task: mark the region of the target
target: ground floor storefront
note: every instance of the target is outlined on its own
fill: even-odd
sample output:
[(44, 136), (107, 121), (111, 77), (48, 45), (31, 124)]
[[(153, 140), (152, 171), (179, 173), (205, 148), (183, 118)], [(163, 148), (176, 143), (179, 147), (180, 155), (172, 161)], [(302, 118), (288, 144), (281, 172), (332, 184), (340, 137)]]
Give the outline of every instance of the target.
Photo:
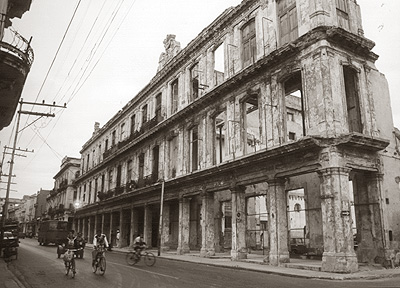
[(159, 247), (163, 251), (176, 250), (178, 254), (184, 254), (197, 249), (202, 257), (211, 257), (216, 253), (229, 251), (232, 261), (246, 259), (253, 251), (262, 251), (266, 262), (272, 265), (279, 265), (290, 262), (290, 256), (298, 255), (322, 259), (322, 271), (349, 273), (357, 271), (359, 262), (385, 264), (391, 252), (387, 245), (385, 226), (385, 212), (382, 198), (384, 179), (379, 170), (376, 151), (386, 143), (370, 140), (369, 150), (355, 153), (353, 145), (357, 139), (350, 139), (348, 145), (327, 145), (311, 140), (298, 143), (269, 152), (254, 155), (205, 171), (146, 187), (86, 206), (76, 211), (74, 222), (75, 230), (84, 234), (91, 244), (96, 231), (100, 230), (107, 235), (114, 247), (125, 247), (131, 245), (135, 237), (140, 233), (149, 247)]

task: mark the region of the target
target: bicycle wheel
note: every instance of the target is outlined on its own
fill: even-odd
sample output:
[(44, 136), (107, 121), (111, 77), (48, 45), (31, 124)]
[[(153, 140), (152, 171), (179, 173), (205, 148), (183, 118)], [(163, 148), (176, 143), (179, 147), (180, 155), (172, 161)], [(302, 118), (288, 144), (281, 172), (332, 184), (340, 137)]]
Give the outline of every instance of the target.
[(156, 258), (154, 254), (150, 252), (146, 252), (142, 257), (144, 257), (144, 261), (147, 266), (153, 266), (155, 264), (156, 260)]
[(105, 257), (101, 257), (100, 260), (99, 264), (100, 270), (100, 275), (104, 275), (104, 274), (106, 270), (106, 259)]
[(137, 261), (137, 257), (136, 253), (132, 252), (128, 252), (126, 256), (126, 261), (129, 265), (133, 266), (132, 265), (136, 264), (138, 260)]
[(73, 258), (71, 261), (72, 278), (74, 278), (76, 273), (75, 259)]
[(97, 269), (97, 261), (98, 261), (96, 258), (95, 260), (92, 264), (92, 269), (93, 273), (96, 273)]
[(65, 267), (66, 271), (65, 275), (68, 275), (69, 273), (70, 267), (70, 263), (68, 260), (65, 264)]

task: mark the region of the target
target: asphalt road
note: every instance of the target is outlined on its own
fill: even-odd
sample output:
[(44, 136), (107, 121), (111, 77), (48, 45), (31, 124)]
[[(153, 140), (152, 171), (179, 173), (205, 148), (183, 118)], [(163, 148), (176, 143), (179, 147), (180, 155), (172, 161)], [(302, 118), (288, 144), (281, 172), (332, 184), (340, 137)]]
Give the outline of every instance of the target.
[(153, 267), (148, 267), (142, 262), (130, 267), (125, 260), (125, 254), (114, 252), (107, 253), (107, 270), (103, 276), (93, 273), (91, 267), (91, 250), (86, 249), (84, 259), (76, 259), (77, 273), (74, 279), (65, 275), (63, 260), (57, 259), (56, 246), (39, 246), (36, 239), (22, 239), (20, 244), (18, 260), (13, 260), (9, 267), (10, 269), (26, 287), (50, 288), (73, 287), (88, 288), (117, 287), (153, 288), (158, 287), (185, 288), (228, 287), (232, 288), (255, 287), (266, 287), (270, 288), (295, 287), (319, 288), (340, 287), (400, 287), (400, 278), (393, 278), (376, 280), (354, 281), (335, 281), (308, 279), (301, 279), (248, 271), (218, 267), (159, 258)]

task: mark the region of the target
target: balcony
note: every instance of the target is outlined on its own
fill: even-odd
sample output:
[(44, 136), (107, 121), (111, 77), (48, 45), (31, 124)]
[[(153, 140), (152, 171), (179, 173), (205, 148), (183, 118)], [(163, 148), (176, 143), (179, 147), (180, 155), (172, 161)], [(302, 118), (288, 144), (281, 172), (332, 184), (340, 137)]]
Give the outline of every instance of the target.
[(4, 30), (4, 36), (0, 43), (0, 93), (1, 97), (0, 104), (0, 130), (9, 125), (15, 113), (26, 79), (31, 67), (34, 57), (33, 51), (30, 45), (30, 41), (28, 41), (17, 32), (11, 28)]

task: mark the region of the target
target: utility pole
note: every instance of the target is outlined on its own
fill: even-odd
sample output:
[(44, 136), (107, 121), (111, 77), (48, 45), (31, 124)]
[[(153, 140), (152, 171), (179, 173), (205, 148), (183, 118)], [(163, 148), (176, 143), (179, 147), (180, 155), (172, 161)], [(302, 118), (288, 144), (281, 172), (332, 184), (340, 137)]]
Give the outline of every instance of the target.
[[(12, 149), (11, 158), (8, 176), (7, 188), (6, 193), (5, 202), (2, 215), (2, 222), (1, 237), (0, 241), (4, 240), (3, 239), (4, 228), (8, 214), (9, 194), (10, 190), (12, 175), (14, 162), (14, 158), (16, 155), (15, 151), (28, 151), (26, 150), (21, 150), (16, 147), (19, 130), (20, 120), (21, 114), (25, 114), (46, 117), (53, 117), (56, 115), (53, 113), (45, 113), (29, 111), (23, 111), (22, 108), (23, 104), (33, 105), (40, 106), (47, 106), (57, 108), (66, 108), (66, 104), (62, 105), (64, 106), (55, 105), (55, 103), (51, 104), (47, 104), (43, 101), (42, 103), (28, 102), (24, 102), (22, 98), (19, 102), (19, 109), (17, 117), (17, 121), (15, 133), (14, 141)], [(25, 126), (21, 131), (25, 128)]]

